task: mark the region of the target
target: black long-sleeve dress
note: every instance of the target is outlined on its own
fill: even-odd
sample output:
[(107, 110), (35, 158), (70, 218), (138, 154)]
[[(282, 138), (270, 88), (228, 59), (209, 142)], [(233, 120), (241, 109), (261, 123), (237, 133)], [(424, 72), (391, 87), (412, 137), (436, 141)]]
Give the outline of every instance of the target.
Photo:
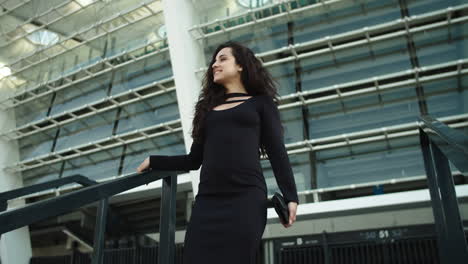
[[(266, 223), (267, 213), (267, 187), (260, 163), (259, 146), (263, 142), (279, 187), (287, 202), (292, 201), (299, 202), (295, 182), (281, 132), (281, 124), (279, 111), (271, 96), (265, 95), (259, 95), (241, 100), (233, 100), (228, 102), (244, 102), (224, 110), (212, 110), (206, 114), (203, 138), (193, 142), (189, 154), (176, 156), (150, 155), (150, 168), (164, 170), (197, 170), (201, 165), (199, 189), (185, 235), (184, 264), (219, 263), (246, 264), (255, 263), (256, 252), (260, 244)], [(243, 93), (228, 93), (225, 97), (249, 96)]]

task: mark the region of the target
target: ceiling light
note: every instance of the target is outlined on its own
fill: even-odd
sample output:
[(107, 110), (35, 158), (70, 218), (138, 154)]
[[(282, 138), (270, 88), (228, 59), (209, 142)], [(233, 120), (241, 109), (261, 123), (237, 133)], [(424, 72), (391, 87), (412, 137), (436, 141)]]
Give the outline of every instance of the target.
[(164, 24), (160, 26), (158, 30), (158, 36), (164, 39), (165, 38), (167, 37), (166, 29), (165, 24)]
[(96, 1), (97, 0), (77, 0), (78, 3), (82, 6), (86, 6)]
[(11, 75), (11, 69), (3, 64), (0, 64), (0, 78), (6, 77), (10, 75)]
[(28, 39), (35, 44), (47, 46), (50, 45), (57, 43), (59, 39), (59, 36), (55, 33), (51, 32), (47, 30), (39, 30), (27, 35)]

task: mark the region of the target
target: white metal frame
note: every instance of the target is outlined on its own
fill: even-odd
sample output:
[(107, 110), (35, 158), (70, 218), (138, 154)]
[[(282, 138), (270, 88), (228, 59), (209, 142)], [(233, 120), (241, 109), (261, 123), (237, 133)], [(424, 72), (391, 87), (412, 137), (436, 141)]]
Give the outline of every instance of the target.
[[(113, 32), (128, 26), (136, 23), (142, 20), (157, 14), (162, 13), (162, 10), (155, 12), (150, 8), (148, 7), (148, 3), (141, 3), (134, 7), (130, 9), (123, 13), (119, 13), (115, 16), (102, 20), (95, 24), (78, 32), (76, 32), (72, 35), (54, 44), (35, 51), (35, 52), (19, 59), (5, 66), (9, 66), (12, 72), (11, 75), (1, 78), (0, 77), (0, 81), (5, 78), (10, 78), (15, 76), (16, 74), (26, 70), (39, 64), (45, 62), (62, 54), (70, 51), (76, 48), (86, 44), (96, 39), (107, 35)], [(63, 43), (73, 38), (90, 30), (94, 30), (94, 29), (100, 26), (104, 33), (100, 34), (94, 34), (92, 38), (84, 40), (84, 41), (70, 48), (63, 45)], [(57, 47), (55, 46), (59, 45), (64, 49), (57, 53), (50, 56), (50, 55), (43, 54), (45, 58), (35, 62), (31, 62), (26, 59), (36, 55), (40, 52)], [(131, 13), (140, 8), (143, 8), (149, 11), (149, 15), (140, 17), (132, 21), (125, 19), (124, 16), (127, 14)], [(111, 30), (107, 30), (101, 27), (101, 25), (120, 18), (124, 18), (126, 22), (126, 23), (112, 29)], [(27, 61), (27, 66), (20, 69), (15, 69), (10, 66), (18, 63), (22, 61), (23, 60)], [(22, 94), (31, 90), (27, 87), (26, 90), (21, 93)], [(50, 23), (45, 25), (35, 30), (38, 30), (50, 24)], [(22, 36), (23, 37), (31, 33), (31, 32)], [(21, 94), (17, 94), (16, 94), (13, 96), (17, 96)]]
[[(0, 13), (0, 17), (7, 14), (24, 5), (32, 1), (33, 0), (16, 0), (20, 2), (17, 6), (14, 7), (5, 12)], [(1, 2), (0, 4), (0, 7), (5, 9), (7, 8), (3, 6)]]
[[(11, 171), (23, 171), (66, 160), (76, 157), (110, 149), (111, 148), (144, 140), (150, 138), (178, 132), (182, 130), (181, 126), (180, 119), (175, 120), (122, 134), (108, 137), (70, 148), (21, 161), (13, 165), (5, 168)], [(388, 141), (391, 139), (417, 135), (420, 122), (409, 123), (379, 128), (315, 139), (300, 141), (286, 145), (288, 155), (341, 147), (346, 147), (351, 148), (352, 145), (366, 143), (381, 141), (383, 140)], [(438, 119), (453, 128), (468, 127), (468, 114), (463, 114)], [(150, 132), (157, 129), (164, 129), (164, 132)], [(262, 155), (261, 159), (266, 159)]]
[[(58, 21), (62, 19), (67, 16), (71, 15), (82, 10), (84, 8), (76, 1), (78, 0), (67, 0), (69, 1), (65, 1), (58, 5), (51, 8), (40, 14), (35, 15), (31, 17), (28, 17), (28, 20), (27, 20), (22, 23), (17, 25), (13, 28), (7, 32), (4, 32), (4, 35), (7, 35), (16, 31), (26, 25), (30, 23), (34, 20), (38, 18), (49, 14), (53, 12), (60, 14), (60, 13), (56, 10), (72, 2), (75, 2), (80, 8), (63, 16), (63, 15), (60, 16), (55, 20), (50, 23), (46, 24), (49, 25)], [(45, 27), (43, 26), (40, 27), (28, 33), (20, 35), (15, 38), (9, 40), (2, 45), (0, 45), (0, 47), (4, 47), (7, 46), (13, 42), (39, 30)], [(1, 15), (11, 12), (27, 3), (31, 2), (31, 0), (27, 1), (22, 4), (17, 6), (13, 9), (8, 11), (8, 12), (0, 14)], [(91, 6), (97, 2), (92, 2), (91, 4), (85, 7), (85, 8)]]
[[(284, 99), (298, 98), (301, 101), (279, 105), (279, 109), (288, 109), (294, 107), (302, 107), (310, 104), (322, 102), (330, 100), (341, 100), (346, 97), (398, 88), (406, 85), (417, 84), (430, 81), (464, 75), (468, 72), (468, 69), (463, 70), (463, 66), (467, 64), (468, 60), (464, 59), (423, 68), (399, 72), (376, 78), (370, 78), (360, 81), (326, 87), (314, 90), (297, 93), (282, 97)], [(379, 140), (387, 140), (393, 137), (407, 136), (417, 134), (416, 124), (407, 124), (377, 129), (370, 130), (330, 137), (299, 142), (287, 145), (288, 149), (291, 154), (324, 149), (333, 147), (337, 147)], [(452, 117), (440, 119), (443, 121), (452, 122), (461, 122), (458, 124), (453, 124), (454, 127), (462, 127), (467, 125), (465, 114)], [(414, 76), (413, 79), (391, 84), (379, 85), (379, 81), (383, 81), (389, 78), (408, 76), (408, 74)], [(374, 84), (373, 87), (365, 88), (356, 91), (346, 92), (341, 92), (340, 89), (361, 84), (368, 83)], [(307, 99), (305, 97), (325, 91), (335, 91), (336, 95), (313, 99)], [(420, 77), (421, 73), (435, 69), (443, 73), (426, 77)], [(20, 164), (26, 164), (32, 160), (20, 162), (17, 166), (22, 167), (22, 171), (30, 168), (25, 166)], [(456, 66), (456, 70), (451, 72), (448, 70), (455, 67), (452, 66)], [(100, 111), (95, 108), (94, 112)], [(56, 122), (55, 126), (60, 125)], [(44, 157), (38, 157), (39, 160)], [(361, 138), (364, 136), (369, 138)]]
[[(161, 49), (159, 45), (167, 40), (159, 40), (152, 42), (140, 47), (134, 47), (130, 49), (106, 58), (100, 60), (85, 67), (81, 67), (73, 71), (54, 79), (52, 79), (28, 88), (23, 92), (12, 96), (0, 102), (0, 108), (4, 110), (13, 107), (23, 104), (49, 94), (71, 86), (106, 73), (153, 56), (161, 54), (169, 51), (167, 47)], [(153, 46), (154, 50), (144, 55), (137, 58), (131, 55), (129, 60), (115, 64), (110, 63), (110, 61), (122, 56), (126, 55), (137, 50)], [(104, 63), (104, 69), (97, 72), (92, 72), (90, 69), (99, 65)], [(71, 77), (78, 73), (85, 73), (84, 77), (78, 78), (72, 81)], [(61, 81), (59, 80), (64, 80), (64, 84), (59, 86), (53, 86), (53, 83)], [(37, 92), (38, 89), (43, 87), (48, 88), (45, 91)], [(22, 99), (17, 98), (26, 95), (30, 96), (25, 99), (21, 98)]]
[(115, 147), (137, 142), (147, 139), (164, 135), (176, 133), (182, 130), (179, 119), (174, 120), (147, 127), (143, 129), (137, 129), (130, 132), (107, 137), (69, 148), (53, 152), (29, 159), (24, 160), (5, 168), (6, 170), (16, 172), (23, 171), (51, 164), (81, 156), (85, 156), (100, 151), (105, 151)]
[[(381, 41), (386, 41), (395, 38), (406, 36), (411, 37), (416, 33), (443, 27), (448, 27), (454, 24), (468, 22), (468, 16), (452, 19), (452, 13), (458, 11), (464, 11), (468, 10), (468, 4), (464, 4), (453, 8), (448, 8), (444, 11), (438, 11), (419, 16), (406, 17), (403, 19), (397, 19), (396, 21), (356, 30), (319, 39), (287, 46), (279, 49), (262, 53), (257, 55), (264, 63), (265, 66), (269, 66), (287, 62), (295, 61), (314, 56), (329, 53), (335, 54), (336, 51), (351, 48), (359, 47), (363, 45), (367, 45), (371, 51), (373, 49), (372, 44)], [(412, 26), (427, 20), (445, 15), (447, 20), (427, 25), (419, 26)], [(333, 43), (355, 38), (360, 36), (364, 39), (338, 45), (334, 45)], [(281, 53), (289, 53), (290, 55), (280, 59), (274, 60), (268, 60), (269, 55), (274, 57)], [(328, 48), (307, 52), (302, 51), (318, 46), (324, 46), (325, 44)], [(394, 32), (382, 35), (378, 32), (384, 32), (392, 29)]]
[[(419, 16), (406, 17), (405, 19), (399, 19), (395, 21), (370, 27), (366, 27), (356, 30), (331, 36), (327, 36), (323, 38), (284, 47), (274, 50), (257, 54), (256, 55), (263, 63), (265, 67), (271, 66), (288, 62), (296, 61), (318, 55), (322, 55), (328, 53), (334, 53), (339, 50), (357, 47), (364, 45), (368, 45), (370, 50), (372, 50), (372, 44), (379, 41), (385, 41), (394, 38), (405, 36), (411, 37), (412, 34), (464, 22), (468, 20), (468, 16), (461, 17), (456, 19), (452, 19), (452, 12), (463, 11), (468, 10), (468, 4), (461, 5), (441, 11), (437, 11)], [(418, 24), (429, 19), (443, 15), (446, 17), (446, 21), (415, 27), (414, 24)], [(333, 42), (342, 42), (349, 39), (354, 39), (360, 36), (364, 37), (364, 39), (346, 43), (339, 45), (334, 45)], [(308, 52), (303, 51), (320, 46), (327, 46), (327, 48)], [(276, 58), (280, 54), (290, 54), (280, 59), (269, 59), (269, 57)], [(379, 32), (385, 32), (391, 29), (395, 32), (382, 35), (378, 35)], [(206, 67), (196, 70), (196, 74), (206, 71)]]
[[(14, 139), (18, 139), (51, 129), (57, 127), (62, 126), (68, 123), (96, 114), (101, 113), (148, 98), (163, 94), (169, 93), (175, 90), (173, 77), (165, 79), (134, 88), (115, 95), (105, 97), (90, 103), (50, 116), (41, 119), (24, 125), (11, 130), (0, 135), (1, 136), (10, 140)], [(154, 87), (158, 87), (160, 89), (150, 92)]]
[[(403, 71), (382, 76), (365, 79), (340, 85), (335, 85), (291, 94), (281, 97), (281, 100), (287, 101), (292, 99), (298, 102), (284, 104), (279, 106), (280, 109), (286, 109), (334, 100), (342, 100), (349, 97), (395, 89), (410, 85), (419, 85), (427, 82), (449, 78), (468, 74), (468, 59), (464, 59), (411, 70)], [(112, 96), (107, 97), (86, 105), (79, 107), (18, 127), (0, 135), (9, 139), (18, 139), (27, 136), (83, 118), (95, 113), (98, 113), (113, 109), (118, 106), (124, 105), (146, 98), (172, 91), (176, 87), (168, 87), (167, 84), (172, 84), (173, 77), (146, 85)], [(138, 92), (147, 90), (157, 85), (162, 90), (143, 96), (139, 95)], [(307, 97), (324, 92), (334, 92), (335, 94), (317, 98), (307, 99)], [(406, 80), (398, 82), (388, 83), (387, 79), (400, 78)], [(429, 76), (421, 77), (425, 72), (435, 71), (440, 73)], [(348, 92), (341, 91), (354, 86), (363, 88)], [(87, 113), (79, 115), (73, 114), (80, 111), (88, 109)], [(104, 102), (111, 102), (112, 106), (100, 106)], [(414, 79), (404, 79), (405, 76), (414, 76)], [(364, 87), (363, 84), (371, 84), (374, 86)], [(125, 97), (132, 95), (136, 97), (130, 99)], [(456, 66), (456, 70), (450, 71), (450, 70)], [(380, 82), (387, 83), (381, 85)]]
[[(280, 109), (286, 109), (301, 106), (306, 106), (310, 104), (321, 103), (333, 100), (340, 100), (349, 97), (373, 93), (378, 93), (411, 85), (420, 85), (424, 83), (439, 80), (455, 77), (460, 77), (468, 74), (468, 58), (420, 68), (411, 69), (389, 74), (346, 83), (338, 85), (333, 85), (291, 94), (281, 97), (280, 100), (296, 100), (297, 102), (284, 104), (279, 106)], [(308, 97), (325, 92), (334, 92), (334, 94), (317, 98), (306, 99)], [(428, 76), (420, 77), (426, 73), (435, 70), (442, 72)], [(354, 87), (364, 87), (362, 88), (347, 92), (342, 91)], [(395, 79), (404, 79), (403, 81), (388, 83), (388, 80)], [(404, 78), (410, 76), (414, 77), (412, 79)], [(366, 83), (369, 87), (365, 87)]]
[[(420, 126), (420, 122), (416, 121), (409, 123), (372, 129), (332, 136), (315, 139), (306, 140), (288, 144), (285, 146), (289, 149), (288, 154), (296, 154), (327, 149), (342, 147), (350, 147), (354, 145), (365, 143), (375, 142), (384, 140), (387, 141), (391, 139), (410, 136), (414, 136), (419, 134), (418, 127)], [(452, 116), (440, 118), (438, 120), (453, 128), (468, 127), (468, 114), (461, 114)]]
[[(346, 0), (320, 0), (320, 3), (314, 4), (307, 6), (291, 10), (290, 3), (298, 1), (296, 0), (284, 0), (276, 3), (260, 7), (254, 9), (250, 9), (243, 13), (221, 19), (216, 19), (213, 21), (193, 26), (189, 30), (193, 35), (196, 39), (201, 39), (210, 37), (219, 34), (227, 33), (227, 32), (254, 25), (261, 23), (265, 23), (275, 19), (287, 17), (290, 22), (295, 14), (300, 14), (302, 15), (308, 11), (312, 11), (319, 8), (328, 8), (330, 4), (337, 3), (346, 3)], [(241, 18), (245, 18), (246, 16), (250, 16), (252, 20), (251, 22), (247, 22), (243, 24), (230, 27), (226, 28), (223, 23), (233, 20)], [(258, 19), (255, 16), (255, 12), (259, 12), (261, 11), (268, 10), (272, 11), (273, 8), (279, 8), (280, 11), (279, 14), (269, 16), (264, 18)], [(202, 28), (211, 26), (220, 26), (221, 30), (215, 32), (204, 34)], [(286, 5), (286, 11), (282, 11), (281, 6)]]

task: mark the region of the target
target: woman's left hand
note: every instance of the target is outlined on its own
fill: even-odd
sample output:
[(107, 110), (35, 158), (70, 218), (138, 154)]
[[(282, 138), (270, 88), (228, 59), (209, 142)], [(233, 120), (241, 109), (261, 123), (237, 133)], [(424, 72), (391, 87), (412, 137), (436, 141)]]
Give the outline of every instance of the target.
[(292, 225), (296, 220), (296, 215), (298, 204), (295, 202), (290, 202), (288, 203), (289, 213), (289, 223), (282, 225), (286, 228), (291, 227)]

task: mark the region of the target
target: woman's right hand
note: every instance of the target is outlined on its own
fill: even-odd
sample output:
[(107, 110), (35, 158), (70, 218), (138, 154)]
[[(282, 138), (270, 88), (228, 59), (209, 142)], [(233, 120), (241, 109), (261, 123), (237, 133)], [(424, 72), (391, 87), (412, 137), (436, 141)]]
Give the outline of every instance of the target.
[(137, 171), (139, 173), (140, 173), (148, 169), (149, 167), (149, 157), (147, 158), (138, 166)]

